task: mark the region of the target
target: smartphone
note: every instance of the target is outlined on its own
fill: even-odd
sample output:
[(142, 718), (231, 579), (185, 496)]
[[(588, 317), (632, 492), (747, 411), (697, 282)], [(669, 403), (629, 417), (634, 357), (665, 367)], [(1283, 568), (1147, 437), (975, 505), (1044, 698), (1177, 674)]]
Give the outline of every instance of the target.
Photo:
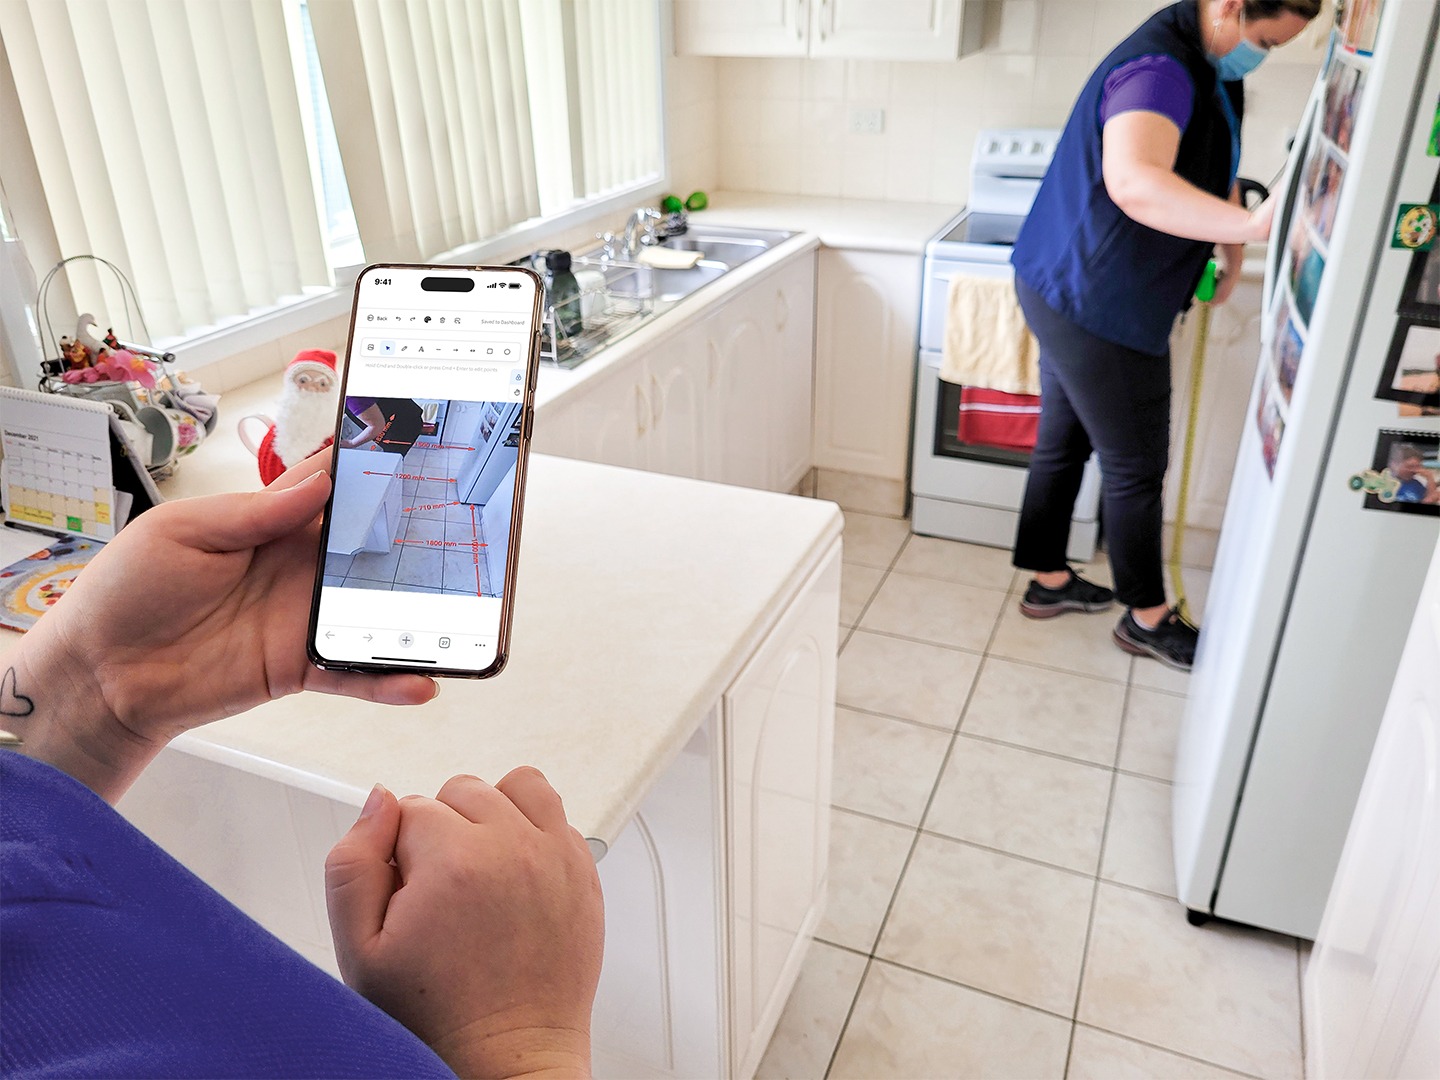
[(437, 676), (483, 678), (498, 674), (507, 660), (540, 345), (543, 287), (534, 271), (515, 267), (392, 264), (367, 266), (357, 279), (335, 433), (333, 488), (326, 510), (307, 643), (310, 660), (323, 668), (379, 673), (418, 671)]

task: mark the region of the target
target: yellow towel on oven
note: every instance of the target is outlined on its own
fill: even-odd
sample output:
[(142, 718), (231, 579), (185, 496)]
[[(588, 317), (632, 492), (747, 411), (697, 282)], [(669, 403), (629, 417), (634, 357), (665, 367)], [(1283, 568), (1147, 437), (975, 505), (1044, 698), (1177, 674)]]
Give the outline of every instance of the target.
[(1039, 395), (1039, 346), (1024, 319), (1011, 279), (957, 275), (950, 282), (940, 378), (948, 382), (1014, 394)]

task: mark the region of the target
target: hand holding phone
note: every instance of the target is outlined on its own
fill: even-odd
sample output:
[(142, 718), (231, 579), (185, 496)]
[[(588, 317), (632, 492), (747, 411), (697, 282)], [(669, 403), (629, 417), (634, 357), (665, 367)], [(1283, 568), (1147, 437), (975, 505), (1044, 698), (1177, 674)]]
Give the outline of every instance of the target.
[(522, 268), (396, 265), (367, 266), (357, 282), (335, 440), (334, 487), (325, 518), (307, 645), (311, 660), (321, 667), (370, 672), (421, 671), (438, 676), (487, 677), (499, 673), (506, 660), (535, 387), (543, 290), (537, 274)]

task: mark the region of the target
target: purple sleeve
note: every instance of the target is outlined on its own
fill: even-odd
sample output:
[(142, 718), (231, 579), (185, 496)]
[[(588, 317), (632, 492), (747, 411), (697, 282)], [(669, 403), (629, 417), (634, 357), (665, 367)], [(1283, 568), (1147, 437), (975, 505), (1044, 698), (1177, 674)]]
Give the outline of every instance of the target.
[(376, 403), (376, 399), (368, 397), (347, 397), (345, 400), (345, 406), (347, 411), (358, 417), (367, 409)]
[(1124, 112), (1143, 111), (1156, 113), (1169, 119), (1183, 131), (1192, 115), (1194, 92), (1189, 74), (1179, 61), (1167, 55), (1146, 55), (1123, 63), (1110, 72), (1104, 83), (1100, 108), (1100, 119), (1102, 126), (1111, 118)]

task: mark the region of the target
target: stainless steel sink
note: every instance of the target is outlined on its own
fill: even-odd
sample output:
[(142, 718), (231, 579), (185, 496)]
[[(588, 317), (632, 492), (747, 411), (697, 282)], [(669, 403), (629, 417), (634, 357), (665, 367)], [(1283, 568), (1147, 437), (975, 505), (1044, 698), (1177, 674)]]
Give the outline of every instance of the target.
[(603, 276), (603, 302), (599, 305), (604, 315), (586, 318), (586, 328), (580, 335), (556, 342), (556, 360), (563, 366), (574, 366), (721, 277), (730, 270), (758, 256), (792, 236), (791, 232), (710, 227), (695, 228), (662, 242), (667, 248), (700, 252), (701, 260), (693, 267), (681, 270), (652, 267), (635, 261), (607, 257), (603, 244), (577, 251), (573, 261), (575, 271), (599, 271)]

